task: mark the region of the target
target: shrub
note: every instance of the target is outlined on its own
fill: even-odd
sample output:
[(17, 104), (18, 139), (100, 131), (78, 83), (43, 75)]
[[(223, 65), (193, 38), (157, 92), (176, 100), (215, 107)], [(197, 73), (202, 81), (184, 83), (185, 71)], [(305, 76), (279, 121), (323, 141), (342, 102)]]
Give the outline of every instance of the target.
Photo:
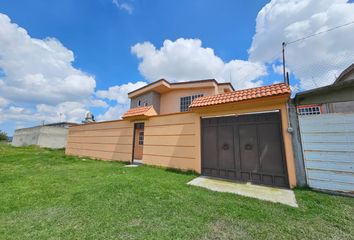
[(0, 141), (7, 141), (8, 139), (7, 133), (0, 130)]

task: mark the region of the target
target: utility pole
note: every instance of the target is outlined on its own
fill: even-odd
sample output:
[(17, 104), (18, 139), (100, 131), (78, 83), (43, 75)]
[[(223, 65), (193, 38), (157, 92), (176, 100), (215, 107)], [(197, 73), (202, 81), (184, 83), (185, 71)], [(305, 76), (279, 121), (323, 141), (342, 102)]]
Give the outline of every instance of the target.
[(285, 48), (286, 44), (284, 41), (282, 44), (282, 51), (283, 67), (283, 73), (284, 83), (288, 84), (287, 77), (285, 65)]
[(63, 113), (59, 113), (59, 122), (62, 122), (62, 117)]

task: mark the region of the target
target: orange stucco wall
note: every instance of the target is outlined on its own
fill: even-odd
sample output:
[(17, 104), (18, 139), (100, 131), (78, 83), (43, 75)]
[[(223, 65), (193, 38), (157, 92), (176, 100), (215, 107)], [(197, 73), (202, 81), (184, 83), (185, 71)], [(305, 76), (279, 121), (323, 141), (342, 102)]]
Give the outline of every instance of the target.
[(200, 172), (200, 165), (197, 150), (199, 147), (198, 142), (199, 136), (198, 127), (199, 119), (197, 115), (193, 113), (182, 113), (180, 114), (176, 114), (152, 117), (145, 121), (144, 144), (143, 157), (142, 162), (148, 164), (181, 169), (188, 170), (192, 170)]
[(197, 94), (204, 94), (204, 96), (208, 96), (217, 94), (217, 90), (213, 87), (208, 87), (210, 88), (186, 89), (178, 89), (161, 94), (160, 99), (160, 114), (163, 114), (176, 113), (180, 112), (180, 98), (182, 97), (189, 96)]
[[(194, 112), (179, 113), (154, 116), (148, 119), (134, 122), (145, 122), (143, 159), (142, 160), (145, 164), (161, 166), (201, 172), (201, 141), (200, 118), (208, 116), (216, 116), (232, 114), (238, 114), (276, 110), (280, 110), (281, 114), (284, 145), (287, 169), (290, 187), (296, 187), (296, 179), (294, 159), (290, 133), (288, 133), (288, 119), (286, 102), (286, 98), (281, 98), (263, 99), (246, 103), (238, 104), (234, 103), (204, 108)], [(110, 160), (130, 161), (132, 157), (133, 127), (134, 123), (128, 120), (116, 121), (78, 126), (70, 128), (66, 154), (86, 156)]]
[(70, 155), (85, 156), (99, 159), (117, 161), (123, 161), (127, 162), (131, 161), (132, 157), (133, 129), (133, 125), (132, 122), (120, 120), (121, 121), (113, 121), (89, 124), (74, 126), (70, 127), (69, 130), (67, 144), (65, 152)]

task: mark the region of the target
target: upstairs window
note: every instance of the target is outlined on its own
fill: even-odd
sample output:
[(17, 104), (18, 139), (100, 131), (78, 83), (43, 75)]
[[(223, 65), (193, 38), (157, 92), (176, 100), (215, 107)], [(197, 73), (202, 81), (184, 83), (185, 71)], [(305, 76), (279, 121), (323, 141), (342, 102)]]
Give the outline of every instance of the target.
[(299, 115), (317, 115), (322, 113), (321, 111), (321, 107), (319, 106), (299, 106), (297, 110)]
[(181, 97), (180, 100), (180, 112), (187, 112), (189, 108), (189, 107), (193, 100), (199, 97), (201, 97), (204, 95), (202, 94), (196, 94), (196, 95)]
[(137, 107), (146, 106), (148, 106), (148, 102), (145, 100), (138, 100), (137, 103)]

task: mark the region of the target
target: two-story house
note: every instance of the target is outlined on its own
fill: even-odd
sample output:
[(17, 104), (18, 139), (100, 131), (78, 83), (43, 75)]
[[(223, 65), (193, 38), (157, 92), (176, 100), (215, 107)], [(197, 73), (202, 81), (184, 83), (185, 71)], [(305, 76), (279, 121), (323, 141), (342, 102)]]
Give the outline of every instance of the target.
[[(211, 96), (223, 93), (234, 91), (234, 89), (231, 83), (219, 83), (214, 79), (201, 80), (184, 82), (171, 83), (164, 79), (161, 79), (157, 81), (133, 91), (127, 94), (131, 101), (130, 110), (123, 115), (123, 118), (140, 118), (144, 115), (149, 116), (162, 114), (169, 114), (188, 111), (190, 105), (195, 98), (206, 96)], [(144, 140), (144, 123), (135, 124), (134, 157), (135, 161), (138, 162), (142, 159)]]
[(164, 79), (162, 79), (131, 92), (128, 95), (131, 101), (130, 109), (145, 106), (152, 106), (155, 110), (157, 114), (165, 114), (188, 111), (188, 108), (194, 99), (204, 96), (209, 96), (235, 91), (231, 83), (218, 83), (215, 79), (183, 82), (171, 83)]
[(162, 79), (129, 93), (128, 96), (131, 100), (131, 108), (118, 120), (86, 124), (78, 127), (71, 128), (66, 153), (91, 157), (108, 160), (139, 162), (145, 164), (185, 170), (192, 170), (206, 176), (230, 179), (274, 186), (289, 187), (296, 186), (294, 162), (291, 141), (291, 136), (288, 131), (287, 102), (291, 93), (289, 86), (283, 83), (260, 87), (240, 90), (234, 90), (230, 83), (218, 83), (215, 79), (172, 83)]

